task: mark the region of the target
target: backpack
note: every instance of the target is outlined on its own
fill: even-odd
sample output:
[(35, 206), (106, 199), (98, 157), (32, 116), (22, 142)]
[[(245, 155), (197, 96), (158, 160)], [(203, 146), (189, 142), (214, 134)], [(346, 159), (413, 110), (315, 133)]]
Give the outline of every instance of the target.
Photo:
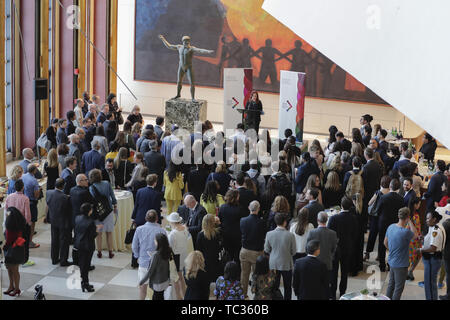
[(358, 193), (360, 194), (358, 210), (360, 213), (362, 209), (362, 201), (364, 194), (364, 184), (362, 176), (362, 170), (361, 170), (357, 173), (353, 172), (352, 170), (345, 192), (346, 196), (352, 199), (352, 196)]

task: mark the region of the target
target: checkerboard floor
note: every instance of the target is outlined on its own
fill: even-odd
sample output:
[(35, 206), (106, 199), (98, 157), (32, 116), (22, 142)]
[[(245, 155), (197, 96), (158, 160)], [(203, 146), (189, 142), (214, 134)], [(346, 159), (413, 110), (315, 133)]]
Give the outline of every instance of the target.
[[(95, 270), (89, 273), (90, 283), (95, 287), (95, 292), (85, 293), (81, 292), (79, 270), (78, 266), (63, 267), (52, 265), (50, 257), (50, 226), (39, 221), (36, 226), (37, 234), (34, 239), (42, 246), (36, 249), (30, 249), (30, 259), (36, 262), (34, 266), (24, 268), (20, 267), (22, 293), (20, 297), (13, 297), (2, 295), (3, 300), (30, 300), (34, 298), (34, 289), (37, 284), (42, 285), (47, 300), (135, 300), (139, 299), (138, 281), (137, 270), (131, 268), (131, 252), (116, 252), (114, 259), (109, 259), (105, 251), (103, 258), (99, 259), (94, 255), (92, 260)], [(362, 272), (356, 277), (349, 277), (347, 293), (361, 290), (374, 283), (374, 280), (379, 280), (382, 288), (370, 290), (372, 292), (385, 293), (387, 288), (387, 273), (380, 273), (379, 279), (373, 276), (369, 268), (366, 272)], [(418, 282), (423, 280), (423, 265), (419, 264), (415, 272), (415, 281), (407, 281), (402, 297), (403, 300), (425, 300), (424, 289), (418, 286)], [(7, 272), (3, 264), (1, 272), (2, 292), (6, 290), (9, 283)], [(369, 262), (365, 263), (366, 268), (371, 265), (376, 265), (376, 252), (373, 252)], [(438, 291), (440, 295), (445, 294), (445, 288)], [(253, 299), (249, 288), (249, 298)], [(211, 285), (211, 294), (215, 286)], [(167, 298), (170, 293), (166, 292)], [(210, 300), (215, 298), (211, 295)]]

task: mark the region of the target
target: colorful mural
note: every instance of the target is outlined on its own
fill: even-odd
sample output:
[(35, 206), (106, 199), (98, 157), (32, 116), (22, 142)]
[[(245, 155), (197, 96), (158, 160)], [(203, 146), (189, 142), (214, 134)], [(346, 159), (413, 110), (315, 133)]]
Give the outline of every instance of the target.
[(156, 1), (136, 0), (135, 80), (176, 83), (178, 60), (178, 53), (168, 51), (157, 36), (162, 33), (171, 44), (180, 44), (182, 36), (189, 35), (194, 46), (215, 51), (214, 55), (208, 56), (196, 55), (194, 61), (195, 81), (196, 85), (218, 87), (222, 87), (223, 68), (244, 67), (253, 67), (253, 83), (256, 90), (279, 93), (279, 83), (280, 69), (306, 73), (306, 96), (386, 104), (384, 101), (325, 56), (272, 17), (261, 8), (263, 0), (162, 0)]

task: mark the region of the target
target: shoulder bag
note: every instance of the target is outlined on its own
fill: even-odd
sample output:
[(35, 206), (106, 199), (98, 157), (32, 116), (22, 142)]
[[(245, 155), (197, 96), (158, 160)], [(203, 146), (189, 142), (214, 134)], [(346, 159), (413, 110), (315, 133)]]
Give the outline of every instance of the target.
[(94, 193), (95, 198), (94, 207), (96, 213), (99, 221), (104, 221), (108, 215), (112, 212), (113, 209), (112, 209), (108, 198), (100, 193), (95, 186), (96, 185), (92, 185)]

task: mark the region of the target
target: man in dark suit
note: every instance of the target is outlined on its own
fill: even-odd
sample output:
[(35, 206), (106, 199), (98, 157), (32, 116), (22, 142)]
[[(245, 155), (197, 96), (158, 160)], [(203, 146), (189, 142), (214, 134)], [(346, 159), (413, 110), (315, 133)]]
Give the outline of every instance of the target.
[(319, 194), (319, 190), (316, 188), (312, 188), (307, 191), (306, 196), (306, 197), (309, 201), (309, 203), (305, 206), (308, 210), (308, 217), (309, 223), (313, 224), (316, 229), (318, 225), (317, 221), (318, 213), (324, 210), (324, 209), (323, 205), (318, 202), (317, 199)]
[(403, 197), (404, 201), (404, 206), (407, 208), (411, 199), (415, 199), (417, 196), (413, 188), (412, 187), (413, 182), (412, 178), (408, 177), (405, 177), (403, 183), (403, 187), (404, 193)]
[(355, 251), (357, 232), (357, 222), (351, 212), (349, 211), (353, 204), (352, 200), (344, 196), (341, 201), (342, 212), (329, 218), (328, 228), (336, 232), (338, 240), (338, 244), (333, 262), (333, 268), (332, 277), (330, 280), (331, 297), (334, 301), (336, 298), (337, 282), (339, 266), (341, 270), (341, 278), (339, 286), (340, 297), (345, 294), (347, 287), (347, 281), (351, 258)]
[(198, 233), (202, 230), (202, 224), (203, 218), (207, 213), (206, 209), (197, 202), (195, 198), (192, 194), (187, 194), (184, 199), (184, 205), (180, 206), (177, 211), (183, 219), (192, 237), (194, 248), (195, 251), (197, 237)]
[[(398, 179), (392, 179), (390, 183), (390, 192), (382, 196), (378, 201), (377, 207), (377, 211), (379, 215), (379, 239), (384, 239), (386, 234), (387, 228), (392, 224), (398, 222), (398, 213), (399, 209), (405, 206), (404, 203), (403, 197), (398, 194), (399, 190), (401, 186)], [(383, 243), (383, 241), (379, 241), (378, 252), (379, 264), (381, 273), (386, 271), (385, 257), (386, 255), (386, 248)]]
[(76, 119), (76, 117), (75, 112), (71, 110), (72, 111), (68, 111), (66, 115), (67, 117), (67, 121), (66, 134), (68, 137), (73, 134), (75, 133), (76, 127), (74, 123), (73, 123)]
[(116, 188), (115, 171), (114, 164), (114, 160), (112, 159), (107, 159), (105, 163), (105, 167), (102, 171), (102, 180), (108, 181), (113, 189)]
[(329, 300), (329, 286), (328, 271), (326, 265), (318, 259), (321, 251), (320, 245), (320, 241), (316, 240), (312, 240), (307, 243), (306, 250), (308, 254), (306, 257), (297, 259), (294, 266), (293, 285), (294, 292), (298, 300)]
[(155, 190), (157, 182), (157, 178), (156, 174), (150, 174), (146, 178), (147, 187), (139, 189), (137, 192), (136, 199), (133, 212), (131, 217), (133, 222), (137, 227), (146, 224), (145, 218), (146, 214), (149, 210), (154, 209), (158, 214), (158, 223), (161, 224), (162, 223), (161, 214), (161, 194)]
[(336, 133), (336, 140), (337, 142), (340, 146), (340, 148), (342, 151), (346, 151), (351, 154), (352, 143), (350, 141), (345, 138), (343, 133), (339, 131), (339, 132)]
[(428, 185), (428, 189), (424, 196), (427, 200), (427, 208), (428, 212), (430, 211), (434, 211), (437, 206), (437, 204), (441, 199), (443, 195), (442, 188), (443, 183), (445, 182), (447, 178), (445, 175), (446, 165), (443, 160), (438, 160), (437, 163), (438, 170), (431, 178)]
[[(308, 242), (312, 240), (318, 240), (320, 243), (320, 253), (317, 258), (325, 264), (329, 274), (329, 279), (331, 278), (333, 269), (333, 261), (337, 247), (337, 243), (338, 241), (336, 232), (327, 228), (328, 214), (323, 211), (319, 213), (317, 218), (318, 226), (316, 229), (311, 230), (308, 236), (307, 241)], [(328, 297), (332, 298), (333, 296), (330, 289), (330, 284), (328, 284)]]
[(162, 190), (164, 171), (166, 167), (166, 162), (164, 156), (157, 151), (158, 145), (156, 141), (153, 141), (149, 144), (151, 151), (144, 154), (144, 160), (145, 164), (149, 170), (149, 174), (156, 174), (158, 177), (158, 181), (156, 187), (156, 191), (161, 192)]
[(310, 154), (311, 153), (307, 152), (302, 155), (302, 156), (304, 163), (298, 168), (297, 173), (295, 179), (295, 189), (296, 193), (302, 193), (306, 185), (309, 176), (313, 174), (320, 175), (320, 171), (316, 161), (312, 159)]
[(85, 137), (86, 145), (88, 146), (88, 150), (91, 150), (91, 144), (96, 132), (96, 128), (93, 124), (92, 126), (92, 120), (89, 118), (84, 118), (82, 124), (83, 122), (83, 129), (85, 132)]
[(246, 174), (242, 171), (237, 174), (236, 179), (236, 186), (239, 193), (239, 205), (241, 208), (242, 216), (244, 217), (249, 215), (250, 213), (248, 208), (250, 203), (255, 200), (257, 200), (256, 196), (253, 192), (249, 190), (244, 186)]
[(82, 204), (89, 203), (93, 204), (94, 200), (92, 196), (89, 191), (89, 182), (87, 176), (84, 174), (80, 174), (76, 176), (76, 186), (70, 189), (70, 197), (72, 209), (72, 216), (73, 216), (72, 220), (73, 224), (77, 215), (81, 214), (80, 209)]
[(70, 192), (71, 188), (76, 186), (76, 179), (75, 170), (77, 166), (77, 160), (74, 156), (66, 158), (65, 163), (66, 161), (66, 168), (62, 171), (61, 176), (61, 178), (65, 180), (64, 192), (66, 195), (70, 195)]
[(89, 174), (89, 173), (92, 169), (96, 169), (103, 170), (105, 162), (104, 156), (100, 153), (101, 146), (99, 141), (95, 140), (92, 144), (92, 150), (87, 152), (83, 154), (82, 159), (81, 171), (87, 175)]
[(204, 190), (205, 189), (206, 181), (210, 173), (203, 162), (202, 164), (198, 164), (193, 167), (189, 172), (187, 176), (186, 183), (187, 181), (189, 191), (193, 194), (197, 201), (200, 201), (200, 197)]
[(65, 143), (63, 144), (68, 144), (69, 142), (69, 141), (66, 134), (67, 120), (65, 119), (59, 119), (59, 128), (57, 132), (56, 140), (58, 145)]
[(391, 177), (398, 178), (400, 167), (409, 164), (412, 157), (412, 151), (408, 149), (409, 145), (405, 142), (402, 142), (400, 146), (401, 156), (399, 160), (395, 162), (393, 167), (392, 169), (392, 173)]
[(48, 190), (46, 194), (46, 200), (48, 212), (48, 220), (51, 225), (51, 254), (52, 264), (55, 265), (59, 262), (62, 267), (72, 265), (67, 261), (69, 252), (71, 217), (72, 219), (70, 197), (62, 192), (65, 184), (65, 180), (59, 177), (56, 181), (54, 190)]

